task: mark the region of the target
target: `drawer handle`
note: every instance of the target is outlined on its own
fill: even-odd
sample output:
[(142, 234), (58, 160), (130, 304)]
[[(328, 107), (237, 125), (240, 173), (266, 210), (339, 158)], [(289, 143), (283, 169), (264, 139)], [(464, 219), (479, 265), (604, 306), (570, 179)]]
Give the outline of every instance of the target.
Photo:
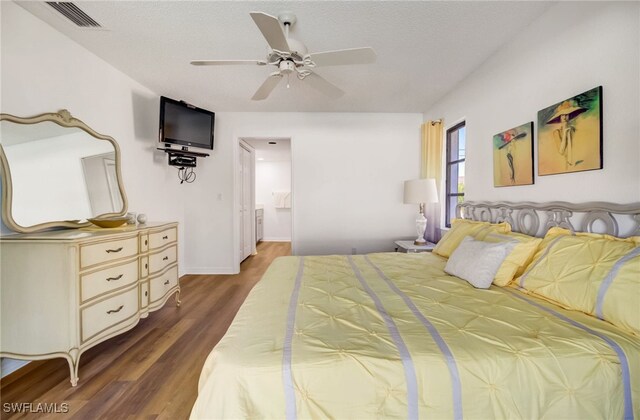
[(108, 253), (115, 253), (119, 252), (123, 250), (123, 247), (120, 247), (116, 249), (109, 249), (105, 251)]
[(169, 283), (169, 280), (166, 280), (164, 283), (164, 285), (169, 285), (170, 281)]
[(167, 240), (168, 238), (168, 236), (163, 236), (162, 238), (163, 240)]
[(144, 243), (146, 245), (148, 245), (148, 240), (145, 240)]
[(125, 305), (121, 305), (118, 309), (113, 310), (109, 310), (105, 313), (109, 314), (116, 313), (122, 310), (124, 306)]
[(166, 261), (168, 260), (168, 256), (166, 256), (161, 260)]
[(148, 265), (149, 264), (145, 263), (145, 269), (148, 269)]
[(111, 277), (106, 279), (106, 281), (115, 281), (120, 280), (123, 276), (123, 274), (121, 274), (115, 277)]

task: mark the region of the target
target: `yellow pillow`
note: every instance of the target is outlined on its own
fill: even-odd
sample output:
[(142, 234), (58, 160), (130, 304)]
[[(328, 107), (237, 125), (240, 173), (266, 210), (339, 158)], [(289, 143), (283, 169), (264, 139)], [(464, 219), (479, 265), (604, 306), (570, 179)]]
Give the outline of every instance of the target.
[[(529, 265), (523, 270), (526, 271), (533, 267), (541, 257), (546, 251), (547, 247), (557, 238), (561, 236), (568, 236), (574, 234), (569, 230), (564, 228), (556, 227), (551, 227), (546, 233), (542, 240), (539, 244), (537, 249)], [(522, 277), (518, 278), (518, 283), (522, 286), (520, 283), (521, 278)]]
[(567, 230), (555, 228), (549, 231), (542, 243), (538, 253), (519, 281), (520, 286), (532, 292), (552, 300), (567, 308), (578, 310), (598, 317), (636, 334), (640, 334), (640, 237), (621, 239), (607, 235), (580, 233), (573, 235)]
[(483, 239), (476, 236), (476, 239), (481, 239), (487, 242), (514, 242), (515, 246), (503, 262), (495, 276), (493, 283), (498, 286), (506, 286), (516, 277), (522, 274), (531, 261), (542, 239), (519, 233), (511, 232), (505, 234), (492, 232), (482, 235)]
[(433, 250), (433, 253), (448, 258), (466, 236), (475, 236), (483, 232), (488, 233), (492, 232), (501, 233), (506, 233), (510, 232), (511, 228), (509, 224), (505, 222), (497, 224), (493, 224), (486, 222), (475, 221), (463, 219), (453, 219), (451, 229), (442, 237)]

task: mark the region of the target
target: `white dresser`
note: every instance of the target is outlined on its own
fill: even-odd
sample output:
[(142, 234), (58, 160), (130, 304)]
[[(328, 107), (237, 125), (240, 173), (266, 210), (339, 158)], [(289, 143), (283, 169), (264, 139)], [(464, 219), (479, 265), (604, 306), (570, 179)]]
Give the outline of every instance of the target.
[(79, 360), (83, 352), (101, 342), (131, 329), (150, 312), (161, 308), (174, 293), (178, 307), (180, 289), (178, 275), (177, 223), (147, 223), (149, 224), (111, 229), (87, 228), (28, 234), (18, 234), (0, 237), (0, 304), (0, 356), (19, 359), (34, 360), (62, 357), (68, 360), (72, 385), (77, 385)]

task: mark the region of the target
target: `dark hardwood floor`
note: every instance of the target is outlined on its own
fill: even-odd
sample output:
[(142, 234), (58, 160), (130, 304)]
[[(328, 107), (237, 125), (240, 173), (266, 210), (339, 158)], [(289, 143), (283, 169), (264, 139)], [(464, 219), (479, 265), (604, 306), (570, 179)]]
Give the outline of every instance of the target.
[(43, 417), (87, 419), (101, 418), (152, 419), (157, 418), (186, 419), (197, 396), (197, 385), (201, 368), (209, 352), (225, 333), (243, 301), (274, 258), (291, 253), (290, 242), (272, 242), (258, 244), (257, 254), (243, 261), (239, 275), (189, 275), (181, 278), (181, 307), (177, 308), (172, 297), (162, 309), (152, 313), (131, 330), (96, 346), (83, 354), (80, 361), (79, 382), (77, 387), (70, 386), (67, 362), (62, 359), (33, 362), (0, 381), (1, 418), (43, 418), (42, 414), (11, 413), (6, 403), (33, 403), (34, 410), (38, 403), (55, 403), (60, 410), (68, 409), (68, 413), (47, 415)]

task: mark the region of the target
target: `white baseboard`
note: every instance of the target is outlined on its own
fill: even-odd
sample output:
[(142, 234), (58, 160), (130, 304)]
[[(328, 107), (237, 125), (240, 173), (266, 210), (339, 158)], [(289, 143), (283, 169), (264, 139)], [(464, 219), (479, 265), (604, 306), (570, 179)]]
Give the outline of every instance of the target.
[(199, 275), (221, 275), (238, 274), (238, 271), (231, 267), (188, 267), (184, 269), (185, 276), (190, 274)]
[(277, 237), (273, 238), (269, 237), (271, 238), (264, 238), (260, 241), (265, 242), (291, 242), (291, 238), (289, 237)]

